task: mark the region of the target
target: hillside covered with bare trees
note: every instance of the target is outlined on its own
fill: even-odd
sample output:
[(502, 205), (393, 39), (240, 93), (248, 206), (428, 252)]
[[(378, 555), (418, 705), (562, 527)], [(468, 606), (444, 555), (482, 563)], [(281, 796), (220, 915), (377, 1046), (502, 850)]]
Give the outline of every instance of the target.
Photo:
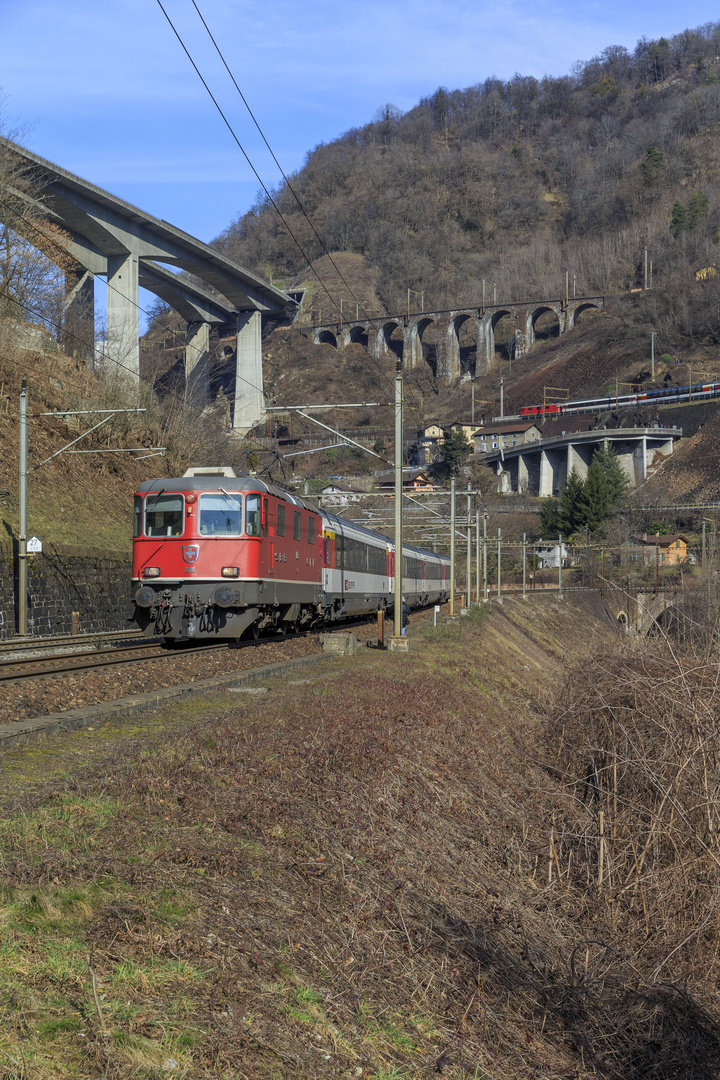
[(303, 168), (269, 198), (263, 197), (216, 240), (217, 245), (263, 273), (302, 281), (308, 265), (329, 250), (361, 254), (371, 268), (374, 293), (388, 311), (404, 310), (410, 288), (429, 310), (479, 301), (483, 281), (505, 301), (563, 294), (567, 275), (577, 294), (622, 293), (643, 284), (645, 247), (658, 295), (673, 294), (672, 311), (659, 301), (657, 329), (666, 334), (714, 341), (720, 333), (720, 315), (714, 271), (720, 235), (720, 178), (717, 135), (720, 124), (720, 23), (712, 23), (667, 39), (639, 41), (633, 52), (611, 45), (563, 77), (538, 79), (519, 74), (507, 82), (493, 77), (465, 89), (439, 89), (404, 115), (389, 103), (379, 109), (373, 121), (311, 151)]

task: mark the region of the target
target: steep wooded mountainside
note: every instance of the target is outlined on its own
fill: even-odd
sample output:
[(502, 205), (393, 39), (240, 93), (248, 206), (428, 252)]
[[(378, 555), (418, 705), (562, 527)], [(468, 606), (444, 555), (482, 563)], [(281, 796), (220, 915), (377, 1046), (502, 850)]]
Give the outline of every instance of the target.
[[(408, 288), (424, 295), (426, 310), (479, 300), (483, 278), (503, 301), (564, 293), (566, 271), (578, 294), (623, 292), (642, 284), (644, 247), (648, 246), (654, 285), (677, 299), (671, 310), (660, 302), (657, 329), (668, 334), (720, 336), (717, 281), (696, 281), (696, 271), (716, 262), (720, 204), (718, 131), (720, 127), (720, 22), (657, 41), (640, 40), (634, 52), (613, 45), (563, 77), (538, 79), (517, 75), (507, 83), (493, 77), (465, 90), (440, 89), (404, 115), (388, 104), (370, 122), (310, 151), (303, 168), (272, 195), (284, 219), (265, 196), (216, 240), (219, 247), (262, 272), (300, 280), (308, 275), (307, 266), (326, 251), (348, 251), (365, 256), (373, 274), (373, 295), (355, 296), (362, 306), (379, 300), (388, 311), (404, 310)], [(331, 313), (330, 298), (319, 289), (316, 303)]]

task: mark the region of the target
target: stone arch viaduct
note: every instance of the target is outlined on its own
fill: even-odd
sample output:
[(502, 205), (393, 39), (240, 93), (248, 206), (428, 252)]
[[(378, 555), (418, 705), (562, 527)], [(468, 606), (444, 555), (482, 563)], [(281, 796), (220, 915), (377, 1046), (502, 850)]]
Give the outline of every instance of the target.
[(572, 329), (581, 313), (590, 309), (601, 310), (604, 306), (604, 296), (589, 296), (577, 298), (491, 305), (415, 313), (409, 315), (378, 317), (317, 325), (311, 330), (315, 344), (327, 343), (340, 350), (352, 343), (364, 344), (377, 360), (401, 349), (406, 368), (417, 368), (426, 361), (428, 349), (424, 341), (432, 327), (436, 339), (434, 365), (436, 377), (448, 382), (456, 380), (464, 373), (461, 358), (461, 331), (465, 328), (475, 332), (477, 344), (475, 374), (480, 375), (488, 371), (495, 357), (495, 330), (501, 318), (510, 317), (515, 327), (510, 346), (514, 357), (521, 357), (535, 342), (537, 321), (546, 313), (554, 313), (560, 335)]

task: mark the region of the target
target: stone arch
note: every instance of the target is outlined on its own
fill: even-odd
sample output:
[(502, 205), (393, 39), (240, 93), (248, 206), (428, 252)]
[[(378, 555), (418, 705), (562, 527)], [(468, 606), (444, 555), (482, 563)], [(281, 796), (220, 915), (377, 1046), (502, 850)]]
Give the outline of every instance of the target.
[(543, 305), (534, 309), (530, 314), (530, 320), (532, 328), (532, 340), (534, 341), (540, 338), (548, 338), (560, 336), (561, 330), (561, 320), (560, 313), (553, 305)]
[[(516, 321), (515, 314), (507, 308), (499, 308), (490, 315), (488, 330), (489, 331), (488, 352), (490, 358), (495, 358), (499, 355), (501, 359), (511, 360), (515, 352), (515, 343)], [(498, 336), (497, 329), (499, 323), (506, 318), (512, 320), (512, 331), (508, 325), (506, 334), (504, 326)], [(500, 344), (497, 343), (497, 337), (501, 337)]]
[(466, 312), (459, 314), (451, 321), (457, 341), (458, 353), (458, 360), (461, 374), (470, 373), (474, 375), (477, 368), (478, 349), (480, 336), (477, 316), (475, 312), (471, 313)]
[(417, 361), (427, 363), (435, 376), (437, 375), (441, 348), (438, 322), (434, 319), (429, 317), (423, 317), (415, 325), (415, 331), (417, 342)]
[(391, 352), (402, 359), (403, 355), (404, 334), (402, 324), (396, 320), (389, 320), (381, 326), (378, 332), (378, 338), (382, 351), (386, 353)]
[(358, 344), (367, 349), (369, 346), (369, 335), (368, 328), (363, 325), (357, 325), (350, 328), (347, 338), (347, 343), (352, 344)]
[(315, 344), (327, 344), (332, 345), (336, 350), (338, 347), (338, 338), (329, 330), (323, 329), (316, 332)]
[(576, 307), (569, 309), (567, 317), (567, 329), (572, 329), (577, 323), (580, 316), (589, 311), (599, 312), (601, 309), (601, 305), (595, 302), (580, 302)]

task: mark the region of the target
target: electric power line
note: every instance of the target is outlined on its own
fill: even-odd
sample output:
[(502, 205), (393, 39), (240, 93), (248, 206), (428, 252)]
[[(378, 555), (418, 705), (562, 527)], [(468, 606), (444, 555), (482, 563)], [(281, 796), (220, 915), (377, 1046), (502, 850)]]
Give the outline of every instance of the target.
[[(331, 303), (336, 306), (336, 302), (319, 273), (313, 266), (310, 258), (250, 158), (196, 63), (161, 1), (156, 0), (184, 52), (235, 142), (251, 169), (270, 203), (277, 214)], [(360, 304), (309, 218), (270, 146), (268, 141), (239, 87), (228, 65), (196, 3), (192, 0), (194, 6), (221, 60), (281, 174), (322, 249), (355, 302)], [(361, 345), (380, 374), (390, 386), (394, 383), (365, 346)], [(413, 403), (413, 411), (418, 413)], [(363, 313), (368, 317), (363, 306)]]

